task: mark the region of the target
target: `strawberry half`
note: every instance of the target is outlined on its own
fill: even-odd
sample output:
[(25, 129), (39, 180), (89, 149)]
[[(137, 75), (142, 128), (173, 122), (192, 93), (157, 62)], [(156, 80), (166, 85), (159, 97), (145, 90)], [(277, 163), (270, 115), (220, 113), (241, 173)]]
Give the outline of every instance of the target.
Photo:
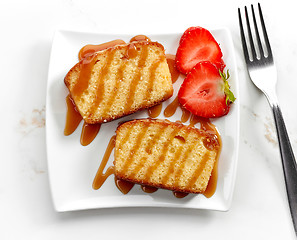
[(217, 66), (222, 72), (225, 66), (225, 65), (222, 59), (222, 53), (220, 48), (218, 44), (212, 35), (209, 31), (201, 27), (190, 27), (185, 31), (180, 40), (179, 46), (177, 50), (176, 57), (176, 66), (178, 70), (182, 73), (186, 74), (191, 71), (192, 68), (198, 63), (202, 61), (207, 61), (211, 62)]
[(231, 91), (227, 80), (229, 76), (229, 72), (227, 72), (227, 75), (219, 71), (212, 63), (208, 62), (201, 62), (197, 64), (187, 76), (182, 84), (178, 94), (178, 98), (181, 105), (195, 115), (206, 118), (219, 117), (225, 115), (229, 112), (230, 104), (235, 101), (234, 95)]

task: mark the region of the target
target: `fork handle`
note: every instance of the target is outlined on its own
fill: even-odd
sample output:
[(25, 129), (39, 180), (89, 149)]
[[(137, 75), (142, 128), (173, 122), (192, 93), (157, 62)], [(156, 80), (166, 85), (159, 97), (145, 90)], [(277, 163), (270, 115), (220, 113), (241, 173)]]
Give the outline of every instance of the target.
[(294, 155), (287, 132), (281, 111), (279, 106), (276, 102), (275, 104), (271, 104), (275, 122), (278, 139), (280, 150), (284, 175), (285, 177), (285, 181), (288, 199), (295, 232), (297, 235), (297, 167)]

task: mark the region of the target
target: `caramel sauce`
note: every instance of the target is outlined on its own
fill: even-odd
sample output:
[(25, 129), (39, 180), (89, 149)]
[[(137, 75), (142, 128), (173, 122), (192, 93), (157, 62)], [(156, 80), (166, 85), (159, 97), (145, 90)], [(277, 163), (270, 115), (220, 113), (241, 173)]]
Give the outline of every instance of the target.
[(131, 38), (129, 42), (132, 43), (130, 42), (139, 41), (144, 41), (151, 42), (151, 39), (148, 37), (144, 35), (138, 35), (134, 36), (133, 38)]
[[(163, 126), (163, 128), (161, 128), (161, 130), (159, 134), (155, 134), (153, 138), (150, 138), (145, 149), (145, 153), (146, 152), (149, 154), (151, 154), (151, 146), (153, 146), (158, 140), (159, 142), (159, 140), (166, 128), (166, 126)], [(138, 165), (135, 166), (133, 173), (131, 173), (131, 177), (134, 177), (134, 173), (138, 172), (143, 165), (144, 164), (145, 158), (143, 158), (139, 161)]]
[(173, 190), (173, 195), (177, 198), (182, 198), (186, 197), (189, 193), (174, 191)]
[[(128, 170), (126, 169), (129, 169), (130, 164), (132, 164), (134, 159), (134, 154), (140, 147), (142, 140), (145, 136), (146, 133), (148, 129), (148, 126), (146, 126), (143, 130), (142, 128), (142, 133), (137, 135), (136, 138), (134, 146), (131, 150), (129, 154), (129, 160), (128, 162), (127, 160), (122, 168), (123, 173), (124, 172)], [(126, 142), (130, 134), (130, 130), (127, 134), (126, 132), (125, 140), (124, 138), (123, 142)]]
[(81, 121), (82, 121), (82, 118), (80, 114), (77, 110), (73, 101), (69, 93), (66, 98), (67, 110), (66, 121), (64, 131), (64, 135), (67, 136), (71, 135), (76, 129)]
[(177, 97), (165, 108), (164, 112), (164, 116), (166, 117), (170, 117), (174, 115), (179, 105), (178, 97)]
[(130, 88), (128, 93), (127, 96), (128, 96), (127, 101), (125, 105), (125, 112), (129, 110), (131, 107), (134, 101), (135, 93), (135, 89), (136, 89), (139, 82), (140, 81), (141, 69), (145, 64), (146, 60), (148, 56), (148, 47), (146, 46), (144, 46), (140, 54), (140, 58), (137, 64), (137, 71), (134, 75), (132, 80), (132, 84), (130, 84)]
[(116, 40), (115, 40), (101, 44), (97, 45), (87, 45), (80, 49), (82, 50), (79, 51), (78, 58), (80, 60), (81, 60), (86, 57), (92, 55), (97, 52), (100, 51), (105, 50), (105, 49), (113, 47), (117, 45), (125, 44), (125, 41), (118, 39)]
[(96, 86), (96, 95), (91, 107), (90, 112), (94, 112), (96, 108), (101, 102), (103, 99), (104, 94), (105, 90), (104, 81), (105, 76), (108, 75), (110, 65), (113, 59), (115, 52), (116, 51), (112, 51), (108, 53), (106, 59), (107, 57), (106, 62), (104, 66), (101, 70), (101, 72), (98, 76), (98, 83)]
[(81, 138), (80, 139), (81, 145), (86, 146), (92, 142), (97, 135), (100, 129), (101, 125), (102, 124), (87, 124), (85, 121), (82, 128)]
[[(73, 98), (79, 99), (88, 86), (91, 72), (95, 62), (96, 52), (125, 43), (123, 40), (115, 40), (104, 44), (94, 45), (87, 45), (82, 48), (79, 53), (79, 66), (81, 70), (78, 83), (74, 85), (73, 92)], [(167, 107), (164, 111), (165, 118), (174, 115), (179, 106), (182, 111), (181, 122), (185, 122), (190, 121), (190, 126), (200, 123), (200, 128), (214, 134), (216, 138), (207, 140), (204, 145), (209, 148), (213, 147), (216, 143), (221, 145), (221, 139), (215, 127), (208, 119), (204, 119), (193, 115), (188, 111), (179, 105), (177, 96)], [(111, 153), (115, 145), (115, 136), (113, 136), (109, 143), (94, 180), (93, 185), (93, 189), (99, 189), (108, 177), (114, 173), (114, 166), (109, 166), (104, 174), (103, 172)], [(67, 114), (64, 135), (70, 135), (75, 131), (82, 119), (72, 99), (69, 94), (66, 99), (67, 107)], [(99, 84), (97, 88), (97, 93), (92, 109), (103, 100), (102, 97), (104, 93), (104, 78), (108, 73), (109, 66), (113, 58), (112, 51), (107, 57), (106, 63), (98, 79)], [(92, 142), (100, 130), (101, 124), (90, 124), (84, 123), (81, 135), (81, 144), (85, 146)], [(218, 160), (215, 165), (206, 190), (203, 194), (208, 198), (212, 196), (216, 190), (217, 178)], [(138, 41), (152, 41), (144, 35), (138, 35), (130, 39), (130, 45), (125, 56), (127, 58), (133, 58), (137, 56), (137, 50), (133, 42)], [(170, 71), (173, 84), (177, 80), (180, 74), (175, 67), (175, 55), (166, 54), (166, 58)], [(138, 71), (134, 77), (133, 82), (129, 91), (129, 98), (125, 107), (128, 109), (133, 104), (135, 91), (140, 78), (140, 71)], [(115, 184), (122, 193), (126, 194), (133, 188), (134, 183), (115, 178)], [(152, 91), (155, 73), (160, 61), (158, 61), (149, 68), (151, 72), (147, 95)], [(163, 162), (168, 149), (169, 142), (175, 137), (176, 133), (172, 132), (167, 142), (163, 145), (162, 153), (157, 163)], [(149, 109), (148, 113), (150, 117), (155, 118), (159, 116), (162, 110), (162, 103)], [(140, 69), (144, 66), (148, 53), (147, 47), (141, 51), (138, 67)], [(120, 83), (123, 76), (123, 72), (126, 64), (122, 63), (118, 71), (117, 76), (118, 80), (115, 89), (120, 89)], [(198, 168), (189, 183), (189, 185), (196, 181), (200, 174), (204, 166)], [(144, 192), (151, 193), (157, 191), (158, 188), (142, 185), (141, 187)], [(154, 144), (162, 134), (157, 135), (147, 144), (146, 151), (150, 153), (150, 146)], [(181, 198), (187, 196), (189, 193), (177, 192), (173, 191), (174, 197)], [(147, 172), (146, 177), (148, 180), (151, 175), (158, 166), (151, 166)], [(166, 182), (175, 167), (173, 165), (169, 170), (168, 174), (161, 181)], [(110, 98), (106, 108), (104, 112), (108, 111), (114, 102), (114, 98)], [(129, 155), (131, 159), (130, 164), (133, 160), (133, 154), (140, 147), (138, 143)], [(178, 159), (182, 151), (182, 148), (176, 150), (176, 159)], [(202, 160), (204, 164), (207, 162), (208, 156), (206, 155)], [(137, 168), (141, 168), (141, 163), (134, 169), (137, 173)], [(190, 151), (189, 149), (184, 156), (186, 158)], [(145, 136), (145, 131), (141, 136)], [(139, 144), (142, 139), (138, 139)], [(182, 172), (183, 165), (180, 169)]]
[(176, 129), (171, 132), (169, 137), (168, 137), (166, 142), (165, 142), (161, 151), (161, 153), (159, 158), (155, 164), (148, 167), (147, 171), (144, 178), (144, 181), (148, 181), (153, 173), (158, 167), (165, 159), (165, 157), (168, 151), (169, 144), (171, 143), (178, 131)]
[(160, 114), (162, 110), (162, 103), (157, 105), (156, 105), (148, 109), (148, 113), (149, 117), (154, 118), (158, 117)]
[(114, 174), (114, 166), (109, 166), (105, 173), (103, 173), (104, 169), (106, 166), (112, 151), (114, 149), (115, 145), (115, 140), (116, 136), (114, 134), (110, 140), (104, 155), (98, 170), (96, 174), (95, 178), (93, 182), (93, 188), (97, 190), (98, 189), (101, 187), (108, 177), (112, 174)]
[(82, 59), (78, 64), (79, 64), (80, 72), (78, 81), (75, 84), (72, 90), (72, 97), (79, 100), (82, 94), (87, 88), (88, 87), (91, 74), (93, 66), (94, 66), (96, 58), (96, 54), (93, 54)]
[(115, 179), (115, 183), (117, 187), (123, 194), (127, 194), (133, 187), (135, 184), (131, 182), (120, 179), (119, 180), (116, 176)]
[(144, 192), (148, 193), (152, 193), (157, 191), (158, 189), (159, 188), (150, 186), (142, 185), (141, 185), (141, 188)]
[(191, 114), (189, 111), (184, 108), (180, 106), (182, 110), (181, 122), (183, 123), (188, 121), (189, 118)]
[(172, 83), (175, 83), (180, 75), (180, 72), (176, 69), (175, 64), (175, 55), (170, 54), (166, 54), (166, 58), (167, 62), (171, 75)]

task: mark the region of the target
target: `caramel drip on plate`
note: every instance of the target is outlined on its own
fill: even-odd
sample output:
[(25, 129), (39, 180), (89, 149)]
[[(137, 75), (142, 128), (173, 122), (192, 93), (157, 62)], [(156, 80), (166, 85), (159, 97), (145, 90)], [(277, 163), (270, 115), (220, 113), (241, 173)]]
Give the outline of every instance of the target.
[(92, 45), (90, 44), (83, 47), (79, 52), (78, 56), (79, 60), (83, 60), (82, 59), (87, 57), (99, 51), (105, 50), (105, 49), (113, 47), (117, 45), (125, 44), (125, 41), (118, 39), (116, 40), (115, 40), (101, 44), (97, 45)]
[(123, 194), (127, 194), (133, 187), (135, 184), (131, 182), (120, 179), (116, 177), (115, 178), (115, 183), (117, 187)]
[(158, 117), (160, 114), (162, 110), (162, 103), (157, 105), (156, 105), (148, 109), (148, 113), (149, 117), (154, 118)]
[(64, 131), (64, 135), (66, 136), (70, 135), (75, 131), (79, 124), (82, 120), (82, 118), (80, 114), (76, 109), (75, 105), (69, 93), (66, 98), (67, 109), (66, 120)]
[(105, 153), (98, 170), (94, 180), (93, 183), (93, 188), (96, 190), (100, 188), (106, 180), (111, 174), (114, 174), (114, 166), (110, 166), (106, 171), (107, 172), (103, 173), (104, 169), (105, 168), (111, 154), (111, 153), (115, 146), (115, 136), (116, 138), (115, 134), (110, 140)]
[(166, 54), (166, 58), (167, 62), (171, 75), (172, 83), (175, 83), (180, 75), (179, 71), (176, 69), (175, 64), (175, 55), (170, 54)]
[(173, 195), (177, 198), (182, 198), (186, 197), (189, 193), (174, 191), (173, 190)]
[(182, 123), (187, 122), (191, 114), (189, 111), (182, 107), (181, 106), (182, 112), (181, 121)]
[(166, 117), (170, 117), (175, 114), (176, 111), (179, 105), (178, 97), (177, 97), (165, 108), (164, 112), (164, 116)]
[(80, 71), (79, 78), (73, 87), (72, 92), (72, 97), (75, 99), (80, 99), (80, 98), (85, 90), (88, 88), (89, 82), (91, 75), (92, 70), (96, 60), (96, 54), (94, 54), (82, 59), (78, 64), (79, 64)]
[(138, 35), (134, 36), (133, 38), (131, 38), (129, 42), (132, 43), (130, 42), (139, 41), (144, 41), (151, 42), (151, 39), (148, 37), (144, 35)]
[(100, 128), (101, 128), (101, 124), (89, 124), (85, 122), (84, 123), (82, 129), (81, 137), (80, 139), (81, 145), (86, 146), (92, 142), (99, 132)]
[(141, 184), (141, 188), (144, 192), (148, 193), (152, 193), (157, 191), (158, 189), (158, 188), (150, 186), (142, 185)]

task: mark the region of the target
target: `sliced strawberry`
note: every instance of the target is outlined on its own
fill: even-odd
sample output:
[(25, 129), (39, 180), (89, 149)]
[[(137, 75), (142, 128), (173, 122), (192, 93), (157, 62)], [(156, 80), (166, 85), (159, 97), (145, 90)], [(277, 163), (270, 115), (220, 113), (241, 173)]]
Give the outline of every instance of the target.
[(230, 105), (235, 99), (233, 94), (229, 88), (229, 83), (228, 85), (227, 78), (229, 77), (229, 73), (227, 71), (227, 76), (219, 71), (212, 63), (208, 62), (201, 62), (197, 64), (187, 76), (182, 84), (178, 94), (178, 98), (181, 105), (195, 115), (202, 117), (208, 118), (217, 117), (223, 116), (229, 112)]
[(222, 53), (220, 48), (218, 44), (212, 35), (209, 31), (201, 27), (190, 27), (185, 31), (180, 40), (179, 46), (177, 50), (176, 59), (176, 66), (179, 71), (186, 74), (191, 71), (192, 68), (198, 63), (202, 61), (207, 61), (211, 62), (217, 66), (222, 72), (225, 66), (225, 65), (222, 59)]

